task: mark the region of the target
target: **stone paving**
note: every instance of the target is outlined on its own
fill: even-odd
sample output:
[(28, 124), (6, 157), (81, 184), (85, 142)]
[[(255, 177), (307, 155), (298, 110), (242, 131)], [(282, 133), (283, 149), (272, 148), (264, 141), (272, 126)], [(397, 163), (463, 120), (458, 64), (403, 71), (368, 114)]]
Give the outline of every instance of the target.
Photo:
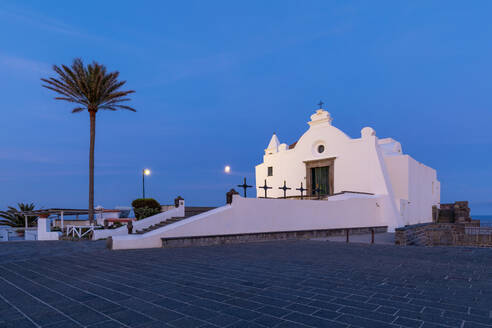
[(492, 249), (406, 247), (312, 241), (284, 241), (207, 247), (118, 251), (105, 250), (103, 242), (68, 242), (18, 242), (0, 243), (0, 327), (184, 327), (425, 327), (492, 327)]

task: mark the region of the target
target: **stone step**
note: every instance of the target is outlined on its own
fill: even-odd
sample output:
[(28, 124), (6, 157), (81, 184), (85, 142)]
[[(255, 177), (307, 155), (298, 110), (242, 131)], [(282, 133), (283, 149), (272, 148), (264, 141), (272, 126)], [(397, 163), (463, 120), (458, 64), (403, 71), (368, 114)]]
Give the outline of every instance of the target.
[(185, 217), (188, 217), (196, 215), (215, 209), (215, 207), (186, 207), (185, 210)]
[(182, 219), (186, 219), (183, 217), (181, 218), (171, 218), (158, 224), (150, 226), (150, 227), (137, 231), (136, 234), (143, 234), (157, 229), (168, 225), (182, 220)]
[(135, 234), (144, 234), (162, 227), (166, 226), (170, 224), (175, 223), (193, 216), (215, 209), (215, 207), (186, 207), (185, 210), (185, 216), (183, 217), (173, 217), (144, 229), (136, 231)]

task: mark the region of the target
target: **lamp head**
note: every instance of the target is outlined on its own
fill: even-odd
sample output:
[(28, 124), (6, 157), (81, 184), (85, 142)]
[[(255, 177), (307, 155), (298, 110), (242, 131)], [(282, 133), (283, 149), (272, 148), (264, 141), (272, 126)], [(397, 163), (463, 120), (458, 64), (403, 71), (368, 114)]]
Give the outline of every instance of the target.
[(151, 171), (148, 169), (144, 169), (143, 172), (143, 174), (147, 176), (150, 175)]

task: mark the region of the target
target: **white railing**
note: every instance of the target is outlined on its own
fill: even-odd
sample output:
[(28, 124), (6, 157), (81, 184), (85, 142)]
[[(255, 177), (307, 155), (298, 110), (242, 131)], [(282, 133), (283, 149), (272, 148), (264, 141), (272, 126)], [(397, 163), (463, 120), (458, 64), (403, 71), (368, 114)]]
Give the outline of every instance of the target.
[(67, 228), (66, 235), (68, 236), (72, 235), (72, 238), (76, 236), (80, 239), (85, 236), (95, 231), (94, 226), (94, 225), (85, 226), (81, 226), (67, 225), (66, 228)]
[(465, 234), (472, 235), (492, 235), (492, 227), (490, 226), (486, 226), (480, 225), (482, 226), (466, 226), (465, 229)]
[[(147, 228), (151, 226), (167, 220), (174, 217), (185, 217), (185, 209), (184, 200), (180, 200), (179, 207), (160, 213), (144, 219), (133, 222), (133, 232)], [(102, 229), (94, 230), (93, 236), (93, 240), (104, 239), (110, 237), (117, 236), (128, 235), (128, 231), (127, 224), (123, 226), (115, 229)]]

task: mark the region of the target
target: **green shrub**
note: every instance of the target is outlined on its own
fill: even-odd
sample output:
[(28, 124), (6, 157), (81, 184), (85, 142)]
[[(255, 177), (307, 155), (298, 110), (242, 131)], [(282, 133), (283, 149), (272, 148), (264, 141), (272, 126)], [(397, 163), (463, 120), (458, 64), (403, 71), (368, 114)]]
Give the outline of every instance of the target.
[(151, 198), (138, 198), (140, 199), (135, 199), (132, 203), (132, 207), (135, 208), (142, 208), (146, 207), (151, 208), (161, 208), (160, 204), (155, 199)]
[(135, 215), (138, 221), (139, 220), (144, 219), (144, 218), (152, 216), (161, 212), (161, 209), (145, 207), (141, 207), (143, 208), (134, 208)]
[(132, 202), (132, 206), (137, 220), (140, 220), (147, 217), (152, 216), (161, 212), (161, 205), (154, 199), (150, 198), (147, 198), (143, 199), (136, 199)]

